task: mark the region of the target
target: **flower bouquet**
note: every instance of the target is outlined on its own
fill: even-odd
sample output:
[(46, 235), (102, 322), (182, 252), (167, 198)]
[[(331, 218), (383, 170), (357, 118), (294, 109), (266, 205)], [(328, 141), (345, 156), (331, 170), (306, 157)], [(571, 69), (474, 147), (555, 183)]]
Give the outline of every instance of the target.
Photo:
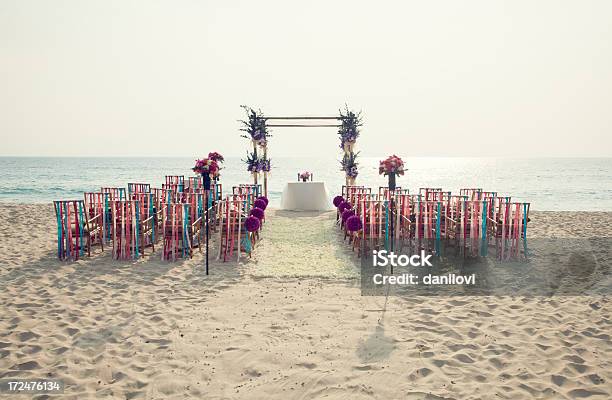
[(344, 171), (346, 177), (347, 185), (353, 185), (358, 174), (358, 168), (357, 157), (359, 153), (345, 153), (345, 154), (341, 162), (341, 171)]
[(362, 126), (362, 122), (361, 113), (355, 113), (351, 111), (347, 107), (344, 113), (340, 110), (340, 118), (341, 124), (338, 133), (340, 137), (340, 147), (347, 154), (353, 152), (355, 143), (359, 135), (359, 127)]
[(209, 158), (200, 159), (196, 160), (195, 166), (191, 169), (198, 174), (205, 174), (207, 173), (213, 175), (218, 174), (220, 169), (218, 164), (216, 161)]
[(306, 182), (311, 178), (312, 174), (310, 173), (311, 172), (305, 171), (298, 174), (298, 178), (303, 182)]
[(246, 132), (246, 135), (241, 135), (246, 138), (252, 140), (253, 144), (260, 147), (265, 148), (267, 144), (268, 137), (270, 136), (266, 125), (266, 121), (261, 111), (256, 111), (247, 106), (241, 106), (247, 114), (248, 119), (240, 121), (243, 125), (242, 131)]
[[(217, 164), (220, 164), (224, 162), (224, 158), (220, 153), (216, 152), (210, 152), (208, 155), (208, 159), (217, 162)], [(218, 181), (220, 175), (219, 172), (213, 174), (213, 180)], [(220, 165), (218, 169), (221, 169)]]
[(259, 161), (261, 171), (266, 172), (270, 172), (271, 170), (271, 160), (266, 158), (264, 158)]
[(354, 147), (356, 142), (357, 134), (353, 131), (347, 131), (345, 135), (341, 137), (341, 142), (340, 147), (345, 153), (349, 153), (354, 151)]
[(247, 165), (247, 169), (250, 173), (254, 175), (258, 175), (263, 169), (261, 168), (263, 167), (261, 162), (258, 158), (255, 152), (247, 152), (247, 157), (244, 161)]
[(220, 169), (218, 164), (216, 161), (209, 158), (205, 158), (196, 160), (195, 165), (192, 169), (196, 174), (202, 175), (204, 182), (204, 190), (210, 190), (210, 181), (211, 177), (218, 177)]
[(379, 166), (379, 175), (384, 175), (389, 177), (389, 189), (393, 191), (395, 188), (395, 180), (396, 176), (400, 175), (404, 175), (404, 163), (402, 159), (395, 155), (391, 155), (386, 159), (380, 161)]
[(224, 162), (224, 158), (220, 153), (216, 152), (210, 152), (208, 155), (208, 159), (212, 160), (218, 163), (222, 163)]

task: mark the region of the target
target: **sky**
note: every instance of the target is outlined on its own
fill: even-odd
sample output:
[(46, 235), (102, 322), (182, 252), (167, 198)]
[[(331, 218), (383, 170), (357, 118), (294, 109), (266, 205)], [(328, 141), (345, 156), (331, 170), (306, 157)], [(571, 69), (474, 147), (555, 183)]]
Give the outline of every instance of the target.
[[(336, 115), (344, 105), (363, 113), (364, 123), (357, 147), (366, 157), (396, 153), (408, 156), (612, 156), (612, 1), (515, 0), (511, 1), (359, 1), (355, 0), (269, 1), (142, 0), (98, 1), (83, 0), (63, 1), (0, 0), (0, 156), (201, 156), (213, 149), (229, 156), (243, 156), (249, 144), (240, 135), (241, 103), (262, 110), (265, 115)], [(271, 156), (306, 156), (337, 157), (339, 140), (334, 128), (276, 128), (268, 148)]]

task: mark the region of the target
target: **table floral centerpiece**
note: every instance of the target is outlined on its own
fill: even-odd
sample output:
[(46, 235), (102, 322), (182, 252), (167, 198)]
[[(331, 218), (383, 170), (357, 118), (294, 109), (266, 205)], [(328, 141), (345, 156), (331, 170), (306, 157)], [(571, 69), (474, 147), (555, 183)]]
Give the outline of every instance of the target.
[(312, 173), (308, 171), (305, 171), (298, 174), (298, 178), (303, 182), (306, 182), (311, 178), (312, 174)]

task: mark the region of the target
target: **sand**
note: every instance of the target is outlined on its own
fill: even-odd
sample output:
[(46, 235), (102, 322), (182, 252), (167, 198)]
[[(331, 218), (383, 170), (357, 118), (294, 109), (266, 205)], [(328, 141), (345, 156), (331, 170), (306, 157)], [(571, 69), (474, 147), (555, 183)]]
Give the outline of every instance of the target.
[[(44, 205), (0, 205), (0, 378), (61, 378), (68, 385), (62, 398), (171, 399), (197, 398), (216, 399), (565, 399), (582, 398), (605, 399), (612, 397), (612, 349), (609, 298), (600, 296), (544, 297), (361, 297), (354, 258), (334, 227), (332, 213), (293, 213), (270, 210), (261, 241), (251, 261), (212, 264), (210, 277), (203, 274), (201, 254), (183, 262), (165, 263), (159, 260), (159, 253), (136, 262), (115, 262), (107, 252), (71, 264), (55, 259), (55, 228), (52, 207)], [(611, 236), (612, 213), (533, 212), (529, 237)], [(607, 252), (599, 262), (609, 262)]]

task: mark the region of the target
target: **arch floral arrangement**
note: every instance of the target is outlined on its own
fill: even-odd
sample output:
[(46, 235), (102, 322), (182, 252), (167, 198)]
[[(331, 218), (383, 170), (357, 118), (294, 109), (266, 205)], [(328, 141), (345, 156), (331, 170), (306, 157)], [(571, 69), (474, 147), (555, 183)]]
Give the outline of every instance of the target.
[(247, 170), (251, 173), (255, 184), (257, 184), (259, 175), (262, 172), (264, 176), (264, 194), (267, 194), (267, 176), (271, 169), (271, 161), (267, 156), (268, 140), (271, 135), (267, 127), (265, 118), (261, 110), (255, 110), (245, 105), (240, 106), (245, 110), (247, 116), (247, 120), (239, 120), (242, 124), (241, 131), (245, 132), (241, 137), (251, 140), (253, 147), (253, 151), (247, 154), (247, 159), (243, 160), (247, 166)]
[(347, 185), (353, 185), (358, 175), (358, 165), (357, 158), (359, 153), (354, 152), (356, 141), (360, 134), (360, 127), (363, 126), (361, 112), (356, 113), (350, 110), (345, 105), (345, 110), (340, 110), (340, 114), (338, 118), (340, 122), (338, 133), (340, 140), (340, 147), (344, 153), (341, 163), (341, 171), (344, 171)]

